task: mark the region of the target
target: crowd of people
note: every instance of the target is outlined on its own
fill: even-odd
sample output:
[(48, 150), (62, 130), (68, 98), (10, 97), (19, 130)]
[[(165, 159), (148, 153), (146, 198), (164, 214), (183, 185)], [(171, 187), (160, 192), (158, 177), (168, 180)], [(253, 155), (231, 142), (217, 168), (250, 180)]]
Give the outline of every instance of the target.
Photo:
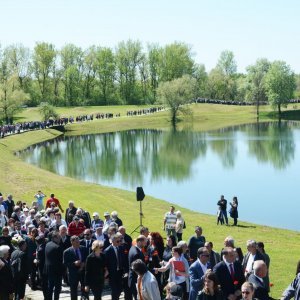
[[(116, 211), (103, 213), (103, 217), (97, 212), (90, 213), (82, 208), (76, 207), (75, 201), (69, 201), (68, 207), (64, 210), (58, 198), (52, 193), (48, 199), (41, 190), (34, 195), (35, 200), (30, 205), (21, 201), (15, 202), (12, 195), (8, 195), (6, 200), (0, 192), (0, 300), (13, 299), (24, 299), (26, 284), (30, 285), (32, 290), (41, 289), (46, 300), (59, 299), (62, 285), (69, 286), (71, 300), (76, 300), (79, 294), (83, 300), (93, 295), (94, 299), (100, 299), (107, 280), (111, 291), (111, 300), (119, 299), (123, 291), (125, 299), (156, 300), (162, 299), (217, 300), (257, 299), (262, 300), (269, 300), (269, 272), (270, 258), (264, 250), (264, 243), (248, 240), (246, 244), (247, 252), (244, 256), (241, 248), (236, 246), (231, 236), (225, 237), (224, 246), (220, 253), (214, 250), (212, 241), (207, 241), (200, 226), (195, 226), (195, 234), (189, 238), (188, 242), (182, 240), (182, 233), (186, 226), (181, 211), (176, 211), (174, 206), (163, 216), (163, 233), (150, 231), (148, 227), (140, 227), (139, 235), (133, 240), (126, 232), (126, 228)], [(283, 294), (283, 299), (298, 298), (300, 287), (300, 278), (299, 274)], [(166, 235), (166, 244), (162, 237)]]

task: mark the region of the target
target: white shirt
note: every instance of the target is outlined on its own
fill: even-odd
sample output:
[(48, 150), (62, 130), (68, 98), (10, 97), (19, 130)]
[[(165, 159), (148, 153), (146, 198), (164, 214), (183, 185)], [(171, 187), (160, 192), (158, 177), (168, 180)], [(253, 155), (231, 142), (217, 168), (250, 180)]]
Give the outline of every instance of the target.
[(245, 273), (245, 275), (250, 272), (252, 271), (253, 267), (253, 266), (255, 255), (251, 254), (250, 253), (247, 263)]
[(207, 270), (207, 263), (206, 265), (202, 264), (202, 263), (198, 257), (198, 262), (199, 262), (203, 272), (204, 275)]

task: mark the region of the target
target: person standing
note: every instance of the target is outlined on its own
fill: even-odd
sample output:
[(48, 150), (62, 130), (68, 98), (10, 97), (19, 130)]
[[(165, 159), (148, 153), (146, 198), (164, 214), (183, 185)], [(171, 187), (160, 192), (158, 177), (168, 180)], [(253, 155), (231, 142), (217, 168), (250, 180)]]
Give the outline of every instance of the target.
[(158, 286), (158, 284), (155, 277), (151, 272), (147, 270), (147, 266), (146, 265), (141, 259), (137, 259), (132, 263), (131, 267), (138, 277), (137, 278), (137, 290), (139, 297), (139, 299), (148, 300), (159, 300), (161, 299), (160, 292)]
[(25, 240), (21, 239), (19, 241), (18, 239), (18, 244), (17, 249), (12, 252), (11, 257), (11, 263), (13, 278), (13, 283), (15, 295), (15, 300), (19, 300), (24, 298), (25, 294), (26, 282), (28, 279), (28, 264), (26, 250), (27, 245)]
[(234, 197), (233, 198), (232, 202), (230, 202), (231, 209), (230, 210), (230, 217), (233, 218), (234, 222), (233, 226), (237, 226), (238, 212), (238, 200), (236, 196)]
[(8, 218), (11, 218), (11, 216), (13, 212), (15, 204), (13, 198), (13, 197), (10, 193), (7, 198), (8, 199), (4, 201), (4, 203), (6, 206), (7, 214)]
[(61, 241), (61, 238), (58, 232), (55, 231), (51, 233), (51, 241), (48, 242), (45, 247), (45, 253), (44, 274), (44, 278), (47, 283), (43, 286), (46, 287), (46, 291), (43, 290), (44, 294), (46, 294), (48, 300), (52, 299), (54, 293), (54, 300), (58, 300), (60, 295), (62, 282), (63, 270), (63, 249), (60, 245)]
[(0, 299), (3, 300), (9, 300), (10, 296), (13, 292), (13, 278), (11, 268), (9, 262), (9, 255), (10, 247), (6, 245), (2, 245), (1, 247), (0, 245)]
[(219, 262), (213, 269), (216, 274), (219, 281), (220, 286), (225, 298), (228, 299), (235, 299), (241, 297), (241, 287), (245, 280), (245, 279), (241, 264), (236, 260), (236, 254), (233, 248), (229, 247), (223, 248), (223, 261)]
[(165, 230), (167, 235), (168, 236), (172, 235), (176, 237), (176, 232), (175, 230), (177, 217), (175, 213), (175, 208), (174, 206), (170, 206), (170, 211), (166, 213), (165, 214), (164, 219), (163, 230)]
[(77, 293), (78, 283), (81, 282), (81, 288), (82, 296), (83, 298), (86, 294), (84, 286), (85, 264), (87, 255), (86, 248), (80, 245), (79, 237), (74, 234), (71, 238), (71, 247), (65, 250), (63, 254), (63, 264), (67, 267), (68, 273), (68, 277), (70, 286), (71, 294), (71, 300), (77, 300)]
[(221, 214), (222, 214), (225, 220), (226, 224), (227, 225), (228, 225), (227, 208), (227, 201), (224, 197), (224, 195), (221, 195), (221, 197), (219, 201), (217, 203), (218, 207), (219, 206)]
[[(134, 261), (140, 258), (143, 262), (145, 259), (144, 255), (142, 251), (143, 247), (145, 247), (147, 240), (145, 236), (141, 235), (137, 237), (136, 241), (136, 245), (134, 245), (130, 248), (128, 258), (129, 266), (131, 266)], [(133, 272), (132, 268), (129, 268), (128, 283), (131, 293), (134, 299), (137, 299), (137, 291), (136, 286), (137, 280), (137, 276), (135, 272)]]
[(92, 253), (87, 257), (85, 271), (85, 292), (89, 292), (90, 288), (94, 296), (94, 300), (101, 300), (102, 292), (104, 284), (104, 278), (105, 258), (103, 252), (103, 241), (93, 241), (92, 248)]
[(210, 268), (212, 269), (215, 265), (221, 261), (221, 259), (220, 254), (214, 251), (213, 248), (213, 243), (211, 242), (207, 242), (205, 243), (205, 247), (206, 247), (208, 251), (210, 256), (209, 259)]
[(121, 233), (117, 233), (111, 237), (111, 245), (105, 249), (105, 265), (108, 272), (109, 284), (112, 292), (111, 297), (112, 300), (118, 300), (121, 294), (122, 290), (122, 277), (124, 273), (122, 252), (119, 246), (120, 246), (122, 237)]
[(188, 243), (188, 246), (190, 254), (190, 257), (194, 262), (197, 258), (197, 250), (202, 247), (204, 247), (204, 245), (206, 241), (205, 237), (202, 234), (202, 229), (200, 226), (196, 226), (195, 229), (195, 235), (191, 237)]
[(38, 208), (39, 211), (43, 210), (44, 208), (43, 200), (46, 196), (43, 192), (39, 190), (34, 196), (37, 200)]
[(190, 289), (189, 300), (196, 300), (199, 291), (203, 288), (204, 284), (204, 280), (205, 276), (204, 276), (209, 267), (208, 263), (209, 259), (209, 253), (207, 248), (203, 247), (202, 247), (198, 249), (197, 254), (198, 258), (190, 267), (189, 271), (190, 283), (191, 287)]
[(55, 203), (55, 207), (57, 207), (62, 211), (60, 212), (64, 213), (64, 211), (61, 206), (60, 202), (57, 198), (56, 199), (54, 194), (51, 194), (49, 199), (46, 202), (46, 209), (49, 208), (51, 208), (51, 203), (55, 202), (53, 203)]
[(176, 223), (175, 228), (177, 240), (178, 242), (182, 240), (183, 229), (185, 228), (185, 222), (183, 218), (182, 217), (181, 211), (177, 211), (176, 214), (177, 220), (176, 218)]

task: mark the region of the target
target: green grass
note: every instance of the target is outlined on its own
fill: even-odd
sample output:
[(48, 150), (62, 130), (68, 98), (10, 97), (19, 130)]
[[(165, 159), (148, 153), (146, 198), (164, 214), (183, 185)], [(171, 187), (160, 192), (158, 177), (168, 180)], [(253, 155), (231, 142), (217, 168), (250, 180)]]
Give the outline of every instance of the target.
[[(101, 214), (105, 211), (117, 210), (124, 221), (129, 234), (139, 223), (139, 204), (135, 199), (135, 193), (99, 185), (86, 183), (67, 177), (63, 177), (27, 164), (14, 155), (14, 152), (36, 143), (57, 137), (61, 133), (54, 130), (45, 130), (30, 132), (5, 138), (0, 140), (0, 191), (6, 196), (9, 192), (14, 195), (15, 200), (33, 201), (33, 196), (39, 188), (48, 195), (53, 192), (61, 201), (64, 208), (70, 199), (74, 200), (76, 204), (91, 212), (97, 211)], [(300, 251), (299, 232), (252, 224), (245, 222), (239, 222), (240, 226), (234, 227), (216, 226), (216, 216), (198, 213), (176, 206), (176, 208), (181, 210), (186, 221), (187, 228), (184, 232), (184, 239), (188, 239), (193, 233), (193, 226), (202, 225), (207, 241), (213, 241), (215, 250), (219, 251), (223, 245), (223, 241), (226, 236), (231, 235), (236, 239), (236, 245), (246, 251), (246, 240), (251, 239), (263, 241), (267, 252), (271, 257), (270, 280), (274, 285), (272, 292), (272, 297), (278, 297), (293, 278)], [(123, 117), (109, 120), (96, 120), (79, 124), (74, 124), (66, 126), (68, 135), (74, 135), (116, 131), (137, 128), (159, 128), (168, 129), (170, 125), (167, 111), (147, 116), (125, 117), (126, 110), (137, 108), (123, 107), (96, 107), (62, 108), (58, 109), (61, 114), (72, 115), (100, 112), (120, 112)], [(178, 124), (178, 129), (186, 127), (196, 131), (209, 130), (239, 124), (251, 123), (256, 121), (255, 107), (243, 107), (200, 104), (191, 106), (193, 113), (193, 118), (184, 119)], [(147, 196), (143, 202), (144, 219), (142, 223), (153, 231), (161, 231), (163, 216), (169, 208), (169, 203)], [(40, 119), (36, 109), (30, 109), (24, 110), (18, 117), (20, 121)], [(273, 119), (271, 107), (262, 107), (262, 120), (269, 120)]]

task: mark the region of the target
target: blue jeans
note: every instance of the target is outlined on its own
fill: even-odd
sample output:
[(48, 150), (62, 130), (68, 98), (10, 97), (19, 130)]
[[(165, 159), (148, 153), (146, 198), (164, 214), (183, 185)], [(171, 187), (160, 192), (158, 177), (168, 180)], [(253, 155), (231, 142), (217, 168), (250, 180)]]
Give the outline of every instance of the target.
[(228, 222), (227, 211), (226, 210), (222, 210), (223, 217), (225, 218), (225, 221), (228, 226)]

